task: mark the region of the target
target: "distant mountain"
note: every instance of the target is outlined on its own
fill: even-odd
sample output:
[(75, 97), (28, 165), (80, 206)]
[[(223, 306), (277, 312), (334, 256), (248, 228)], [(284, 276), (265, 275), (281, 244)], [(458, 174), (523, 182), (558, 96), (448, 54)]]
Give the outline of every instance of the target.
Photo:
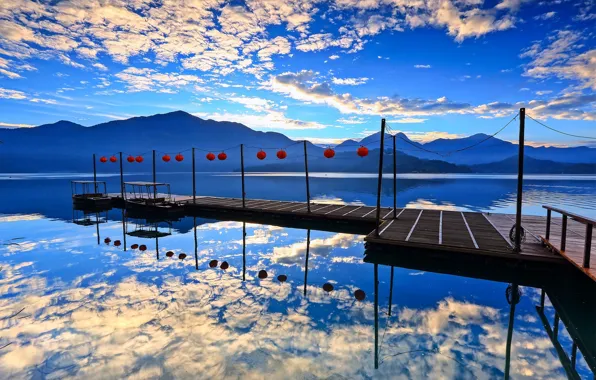
[[(548, 160), (541, 160), (530, 157), (524, 157), (524, 174), (587, 174), (596, 175), (596, 164), (583, 164), (561, 163)], [(498, 162), (469, 166), (470, 170), (475, 173), (491, 174), (495, 173), (504, 174), (516, 174), (518, 170), (518, 158), (515, 156)]]

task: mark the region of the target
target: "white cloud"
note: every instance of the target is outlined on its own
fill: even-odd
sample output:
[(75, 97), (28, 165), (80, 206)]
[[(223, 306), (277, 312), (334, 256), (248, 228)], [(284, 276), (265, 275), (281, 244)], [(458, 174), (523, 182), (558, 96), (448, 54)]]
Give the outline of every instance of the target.
[(31, 128), (35, 125), (16, 123), (10, 123), (0, 122), (0, 127), (9, 128)]
[(329, 56), (330, 61), (331, 60), (335, 60), (340, 58), (340, 56), (338, 55), (333, 55)]
[(415, 123), (423, 123), (428, 119), (414, 118), (401, 118), (403, 119), (399, 119), (387, 121), (390, 123), (410, 124)]
[(106, 66), (100, 63), (96, 63), (92, 64), (92, 66), (102, 71), (106, 71), (108, 70)]
[(547, 20), (553, 18), (556, 14), (556, 12), (555, 11), (551, 11), (540, 15), (535, 16), (534, 19), (537, 20)]
[(169, 91), (170, 93), (175, 89), (198, 83), (203, 83), (203, 80), (197, 76), (193, 75), (173, 73), (161, 73), (153, 69), (129, 67), (121, 72), (114, 75), (119, 79), (125, 83), (129, 92), (136, 92), (147, 91), (160, 92)]
[(337, 120), (338, 123), (343, 124), (363, 124), (367, 122), (366, 119), (360, 117), (352, 116), (351, 117), (345, 118), (341, 118)]
[(315, 129), (324, 129), (329, 126), (316, 122), (304, 121), (295, 119), (287, 118), (282, 112), (274, 110), (268, 110), (263, 114), (249, 114), (224, 112), (220, 113), (204, 113), (200, 112), (193, 115), (220, 121), (229, 121), (243, 124), (257, 130), (292, 130)]
[(370, 79), (366, 77), (356, 78), (340, 78), (332, 77), (332, 82), (337, 85), (350, 85), (352, 86), (364, 84)]
[(0, 98), (9, 99), (19, 100), (26, 99), (26, 96), (24, 92), (16, 90), (12, 90), (8, 89), (0, 88)]
[(427, 69), (431, 68), (431, 65), (426, 65), (418, 64), (413, 66), (416, 68), (419, 69)]
[(541, 91), (536, 91), (535, 94), (539, 96), (546, 95), (551, 93), (554, 91), (548, 90), (545, 90)]

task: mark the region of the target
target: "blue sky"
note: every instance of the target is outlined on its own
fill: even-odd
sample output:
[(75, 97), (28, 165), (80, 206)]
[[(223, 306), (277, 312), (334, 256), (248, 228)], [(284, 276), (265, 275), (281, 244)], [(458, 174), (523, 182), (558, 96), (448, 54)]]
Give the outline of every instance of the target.
[[(308, 138), (318, 142), (335, 143), (346, 138), (360, 138), (379, 129), (380, 117), (385, 117), (393, 130), (400, 130), (419, 141), (495, 132), (524, 106), (527, 113), (553, 127), (576, 135), (596, 136), (596, 7), (592, 1), (483, 0), (336, 0), (332, 2), (297, 0), (251, 0), (246, 2), (211, 0), (185, 1), (57, 1), (46, 4), (22, 0), (3, 0), (0, 4), (0, 126), (9, 128), (33, 126), (65, 119), (85, 125), (182, 109), (203, 118), (241, 122), (255, 129), (280, 131), (293, 138)], [(527, 138), (534, 144), (559, 145), (589, 144), (584, 139), (559, 135), (528, 120)], [(517, 139), (517, 129), (514, 123), (499, 136), (510, 141)]]

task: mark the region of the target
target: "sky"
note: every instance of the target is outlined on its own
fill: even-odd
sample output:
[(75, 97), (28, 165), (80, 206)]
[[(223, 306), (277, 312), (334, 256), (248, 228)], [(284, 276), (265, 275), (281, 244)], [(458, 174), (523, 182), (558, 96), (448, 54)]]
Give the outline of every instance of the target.
[[(393, 131), (402, 131), (415, 140), (423, 142), (439, 138), (454, 138), (480, 133), (494, 134), (525, 107), (527, 114), (556, 129), (579, 136), (596, 136), (596, 5), (593, 0), (337, 0), (331, 2), (300, 0), (252, 0), (244, 1), (198, 0), (103, 0), (51, 1), (1, 0), (0, 5), (0, 128), (25, 128), (65, 119), (87, 126), (109, 121), (182, 110), (202, 118), (240, 122), (256, 130), (281, 132), (294, 139), (307, 138), (317, 143), (334, 144), (348, 138), (357, 139), (378, 131), (383, 117)], [(573, 146), (594, 144), (594, 140), (562, 135), (527, 119), (526, 140), (535, 145)], [(515, 142), (518, 134), (517, 120), (497, 136)]]

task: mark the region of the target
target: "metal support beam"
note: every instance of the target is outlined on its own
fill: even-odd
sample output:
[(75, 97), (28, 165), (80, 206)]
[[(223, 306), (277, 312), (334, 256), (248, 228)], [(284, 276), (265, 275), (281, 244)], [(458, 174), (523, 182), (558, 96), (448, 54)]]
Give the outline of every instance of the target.
[(376, 221), (376, 236), (379, 236), (379, 230), (381, 219), (381, 194), (382, 186), (383, 164), (384, 141), (385, 133), (385, 124), (386, 122), (384, 117), (381, 122), (381, 138), (380, 142), (379, 163), (379, 170), (378, 181), (377, 198)]
[(520, 108), (519, 114), (520, 122), (519, 131), (518, 173), (517, 193), (516, 222), (515, 245), (515, 252), (521, 252), (521, 239), (522, 217), (523, 188), (524, 155), (525, 123), (525, 108)]

